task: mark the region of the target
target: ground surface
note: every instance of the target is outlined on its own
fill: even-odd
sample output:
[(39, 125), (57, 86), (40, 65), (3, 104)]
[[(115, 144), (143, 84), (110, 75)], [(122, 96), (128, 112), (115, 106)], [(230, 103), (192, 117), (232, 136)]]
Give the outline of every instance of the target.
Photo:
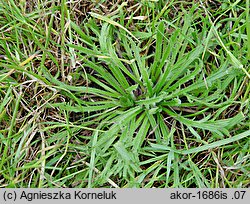
[(249, 1), (233, 1), (229, 0), (217, 1), (204, 0), (177, 1), (173, 0), (165, 1), (116, 1), (60, 0), (30, 1), (0, 0), (0, 187), (167, 187), (249, 187), (250, 179), (250, 105), (250, 70), (249, 66), (250, 54), (250, 30)]

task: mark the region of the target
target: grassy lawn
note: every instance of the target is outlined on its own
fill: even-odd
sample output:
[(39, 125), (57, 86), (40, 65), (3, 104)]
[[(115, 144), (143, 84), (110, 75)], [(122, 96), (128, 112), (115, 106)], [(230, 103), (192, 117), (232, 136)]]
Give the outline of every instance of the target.
[(179, 1), (173, 0), (114, 1), (92, 0), (33, 0), (0, 0), (0, 187), (95, 187), (120, 188), (135, 187), (156, 188), (173, 187), (250, 187), (250, 35), (249, 0), (224, 0), (220, 1), (200, 0)]

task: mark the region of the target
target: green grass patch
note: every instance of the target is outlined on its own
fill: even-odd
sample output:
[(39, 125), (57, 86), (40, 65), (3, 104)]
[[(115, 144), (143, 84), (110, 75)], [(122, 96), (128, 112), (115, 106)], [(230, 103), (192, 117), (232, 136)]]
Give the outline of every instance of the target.
[(225, 187), (249, 187), (250, 112), (249, 57), (249, 1), (222, 2), (194, 1), (145, 1), (124, 2), (120, 4), (102, 0), (97, 3), (44, 1), (35, 5), (30, 1), (16, 1), (12, 0), (7, 3), (0, 1), (0, 156), (0, 187), (106, 187), (110, 188), (145, 187), (208, 187), (212, 188)]

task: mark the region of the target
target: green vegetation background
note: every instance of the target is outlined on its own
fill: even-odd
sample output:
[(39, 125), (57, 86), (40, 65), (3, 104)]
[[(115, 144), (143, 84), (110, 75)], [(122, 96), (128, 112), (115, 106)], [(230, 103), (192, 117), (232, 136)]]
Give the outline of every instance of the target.
[(250, 113), (250, 86), (249, 82), (250, 76), (250, 32), (249, 1), (233, 0), (213, 1), (208, 0), (178, 1), (173, 0), (113, 1), (30, 0), (0, 0), (0, 187), (136, 187), (249, 187), (250, 181)]

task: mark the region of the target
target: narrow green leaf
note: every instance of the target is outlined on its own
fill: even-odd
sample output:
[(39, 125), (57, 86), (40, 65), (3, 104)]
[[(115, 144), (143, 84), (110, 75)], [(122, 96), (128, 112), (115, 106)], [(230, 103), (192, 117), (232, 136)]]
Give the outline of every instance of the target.
[(139, 42), (139, 41), (131, 32), (121, 25), (113, 20), (105, 16), (100, 15), (92, 12), (89, 12), (92, 17), (93, 15), (93, 17), (104, 21), (108, 23), (118, 27), (124, 30), (132, 37), (137, 41)]

